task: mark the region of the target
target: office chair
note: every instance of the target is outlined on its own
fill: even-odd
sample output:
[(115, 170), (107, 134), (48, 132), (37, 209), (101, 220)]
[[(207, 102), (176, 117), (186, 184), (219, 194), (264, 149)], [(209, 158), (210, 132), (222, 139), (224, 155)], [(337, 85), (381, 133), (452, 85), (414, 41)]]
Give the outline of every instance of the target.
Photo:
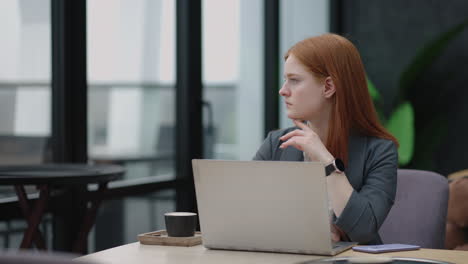
[[(0, 135), (0, 166), (5, 165), (33, 165), (51, 162), (51, 151), (50, 138), (45, 136), (29, 136), (7, 135)], [(0, 186), (0, 197), (10, 196), (13, 192), (13, 187), (9, 186)]]
[[(8, 135), (0, 134), (0, 166), (5, 165), (29, 165), (46, 163), (51, 161), (51, 151), (50, 138), (46, 136), (30, 136)], [(4, 247), (9, 247), (10, 241), (10, 234), (20, 231), (18, 228), (12, 228), (10, 221), (12, 219), (0, 216), (0, 221), (5, 221), (6, 228), (3, 232)], [(13, 186), (0, 186), (0, 209), (5, 199), (7, 204), (10, 197), (17, 197)], [(26, 186), (25, 189), (28, 194), (34, 193), (38, 192), (34, 186)], [(47, 225), (43, 223), (43, 228), (45, 229)]]
[(447, 179), (441, 175), (430, 171), (399, 169), (398, 171), (397, 190), (395, 202), (390, 212), (379, 231), (381, 237), (384, 243), (395, 243), (414, 244), (425, 248), (444, 249), (444, 244), (449, 191)]
[[(175, 124), (162, 124), (159, 128), (158, 138), (157, 139), (155, 149), (159, 156), (158, 159), (153, 162), (151, 166), (151, 175), (155, 175), (159, 173), (164, 173), (171, 172), (174, 168), (176, 129)], [(215, 145), (217, 134), (217, 130), (214, 124), (214, 116), (211, 102), (203, 101), (203, 108), (206, 113), (206, 124), (203, 125), (203, 157), (206, 158), (211, 159), (215, 158)]]
[(7, 135), (0, 135), (0, 165), (25, 165), (40, 164), (50, 162), (51, 158), (51, 151), (50, 138), (45, 136), (29, 136)]
[[(203, 154), (204, 158), (214, 158), (214, 149), (217, 133), (214, 123), (214, 116), (213, 109), (211, 103), (207, 101), (203, 101), (203, 109), (206, 109), (206, 124), (203, 125), (203, 144), (204, 152)], [(162, 124), (159, 128), (159, 134), (156, 146), (157, 153), (169, 154), (173, 154), (175, 151), (175, 124)]]

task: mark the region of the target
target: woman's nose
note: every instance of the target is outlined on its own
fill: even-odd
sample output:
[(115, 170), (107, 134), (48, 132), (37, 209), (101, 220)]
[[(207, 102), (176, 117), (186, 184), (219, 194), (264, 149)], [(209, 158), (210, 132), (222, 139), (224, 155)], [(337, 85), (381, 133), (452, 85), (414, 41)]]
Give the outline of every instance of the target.
[(282, 88), (279, 90), (279, 94), (284, 97), (288, 96), (289, 94), (289, 90), (286, 86), (286, 85), (283, 84)]

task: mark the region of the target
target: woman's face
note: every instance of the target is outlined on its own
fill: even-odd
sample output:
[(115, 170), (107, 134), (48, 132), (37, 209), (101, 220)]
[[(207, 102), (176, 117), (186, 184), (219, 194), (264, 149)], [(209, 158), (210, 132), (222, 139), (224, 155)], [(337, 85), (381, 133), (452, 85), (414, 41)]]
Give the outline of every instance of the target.
[(288, 118), (302, 120), (314, 120), (320, 117), (322, 109), (323, 109), (326, 102), (326, 99), (324, 95), (325, 83), (324, 81), (317, 78), (304, 67), (294, 55), (291, 54), (286, 61), (284, 65), (284, 83), (279, 92), (280, 95), (284, 97), (284, 101), (286, 105)]

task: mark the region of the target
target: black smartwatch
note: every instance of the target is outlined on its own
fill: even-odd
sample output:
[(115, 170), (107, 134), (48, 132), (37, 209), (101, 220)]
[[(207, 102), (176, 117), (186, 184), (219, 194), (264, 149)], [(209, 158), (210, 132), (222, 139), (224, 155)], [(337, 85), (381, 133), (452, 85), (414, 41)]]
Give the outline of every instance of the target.
[(333, 172), (342, 173), (344, 172), (345, 168), (344, 164), (342, 160), (338, 158), (335, 158), (332, 163), (326, 166), (325, 167), (325, 172), (326, 176), (328, 176), (332, 174)]

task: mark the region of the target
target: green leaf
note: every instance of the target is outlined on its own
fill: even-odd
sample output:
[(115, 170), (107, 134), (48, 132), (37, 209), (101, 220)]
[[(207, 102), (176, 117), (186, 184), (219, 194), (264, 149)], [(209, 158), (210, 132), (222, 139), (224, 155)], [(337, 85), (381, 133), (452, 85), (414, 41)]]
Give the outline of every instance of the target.
[(367, 78), (367, 84), (370, 95), (373, 101), (380, 101), (381, 97), (378, 91), (375, 87), (374, 85), (368, 77)]
[(468, 24), (468, 20), (465, 20), (464, 22), (457, 25), (447, 31), (442, 33), (433, 40), (427, 43), (417, 54), (410, 64), (406, 68), (402, 73), (400, 80), (400, 88), (399, 93), (397, 97), (399, 103), (408, 99), (407, 91), (415, 86), (415, 84), (418, 80), (423, 72), (428, 68), (443, 51), (448, 45), (450, 41), (462, 32)]
[(375, 87), (371, 80), (366, 76), (367, 83), (368, 89), (370, 95), (377, 113), (379, 119), (381, 123), (385, 123), (385, 117), (382, 108), (382, 103), (381, 96), (377, 89)]
[(414, 111), (412, 106), (409, 102), (401, 103), (391, 115), (387, 123), (386, 127), (392, 135), (396, 137), (400, 145), (398, 150), (399, 158), (399, 164), (403, 166), (409, 163), (413, 157), (414, 145)]

